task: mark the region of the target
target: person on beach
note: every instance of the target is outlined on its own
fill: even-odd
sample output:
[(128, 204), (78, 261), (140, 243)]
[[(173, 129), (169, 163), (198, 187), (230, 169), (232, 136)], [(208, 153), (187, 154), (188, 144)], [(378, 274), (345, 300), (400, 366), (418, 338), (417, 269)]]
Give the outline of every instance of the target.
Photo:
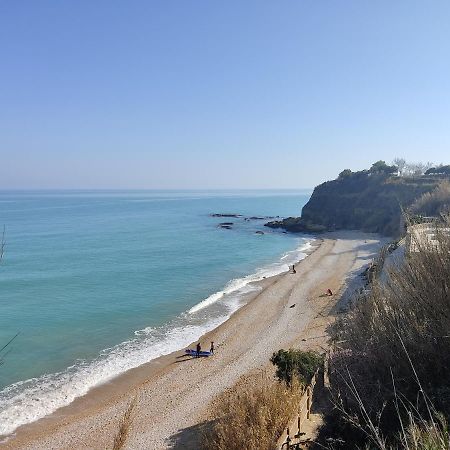
[(214, 343), (215, 342), (211, 341), (210, 352), (213, 356), (214, 353)]
[(293, 263), (292, 268), (292, 273), (295, 274), (296, 274), (295, 266)]
[(199, 341), (196, 347), (196, 357), (200, 357), (201, 347), (201, 345)]
[(328, 288), (327, 290), (327, 294), (328, 296), (332, 296), (333, 294), (331, 290), (331, 289)]

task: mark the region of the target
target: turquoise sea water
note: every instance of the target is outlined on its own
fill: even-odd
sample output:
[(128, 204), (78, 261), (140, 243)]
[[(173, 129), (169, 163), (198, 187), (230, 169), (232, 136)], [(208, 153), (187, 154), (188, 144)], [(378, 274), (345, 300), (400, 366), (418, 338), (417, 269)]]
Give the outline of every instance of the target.
[[(304, 191), (183, 192), (167, 191), (65, 191), (61, 192), (0, 192), (0, 223), (6, 226), (6, 251), (0, 269), (0, 343), (4, 343), (18, 332), (0, 369), (0, 433), (10, 433), (19, 425), (36, 419), (68, 403), (97, 384), (163, 354), (182, 348), (222, 322), (241, 305), (243, 296), (255, 288), (250, 282), (287, 269), (287, 264), (300, 257), (311, 238), (285, 234), (262, 227), (267, 220), (238, 218), (213, 218), (210, 213), (238, 213), (244, 216), (285, 216), (298, 215), (311, 194)], [(234, 222), (232, 231), (218, 228), (219, 222)], [(256, 234), (260, 229), (265, 235)]]

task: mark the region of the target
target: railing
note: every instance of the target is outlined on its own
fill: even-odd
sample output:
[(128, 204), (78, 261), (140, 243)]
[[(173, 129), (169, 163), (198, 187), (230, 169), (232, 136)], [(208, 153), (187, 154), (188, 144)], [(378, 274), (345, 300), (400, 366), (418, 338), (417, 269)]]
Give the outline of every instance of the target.
[(320, 369), (318, 369), (312, 378), (310, 383), (304, 390), (299, 402), (298, 413), (290, 422), (279, 439), (276, 447), (281, 450), (286, 450), (299, 448), (299, 442), (304, 434), (302, 430), (306, 421), (310, 419), (311, 409), (313, 397), (313, 393), (316, 382), (319, 375)]
[(439, 249), (440, 244), (439, 239), (435, 239), (438, 233), (450, 234), (450, 228), (447, 226), (440, 225), (436, 223), (424, 223), (422, 224), (415, 224), (408, 227), (406, 238), (406, 250), (407, 254), (417, 253), (421, 251), (430, 251)]

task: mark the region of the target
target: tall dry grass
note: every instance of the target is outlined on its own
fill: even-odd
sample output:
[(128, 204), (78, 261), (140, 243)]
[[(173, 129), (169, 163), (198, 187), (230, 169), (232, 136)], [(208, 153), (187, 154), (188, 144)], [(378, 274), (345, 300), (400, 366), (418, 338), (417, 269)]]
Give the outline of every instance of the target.
[(410, 207), (410, 213), (417, 214), (428, 216), (437, 216), (442, 213), (448, 212), (450, 209), (450, 181), (444, 180), (432, 192), (425, 193), (416, 200)]
[(402, 444), (405, 449), (416, 450), (450, 450), (450, 434), (447, 420), (441, 415), (436, 415), (434, 420), (429, 422), (422, 422), (412, 419), (410, 424), (403, 435)]
[(271, 450), (276, 448), (276, 443), (292, 415), (296, 412), (301, 392), (301, 385), (297, 380), (289, 387), (282, 383), (267, 378), (255, 377), (251, 382), (244, 385), (239, 385), (221, 396), (216, 403), (214, 414), (214, 422), (209, 431), (204, 434), (203, 449), (228, 450)]
[[(398, 439), (406, 428), (405, 421), (412, 414), (414, 418), (413, 424), (429, 423), (435, 427), (435, 413), (441, 413), (448, 417), (450, 412), (450, 237), (440, 228), (435, 228), (435, 243), (431, 245), (427, 239), (418, 239), (415, 243), (419, 251), (406, 257), (401, 265), (391, 268), (389, 273), (373, 283), (371, 294), (357, 302), (349, 314), (337, 323), (334, 329), (335, 340), (339, 342), (338, 348), (330, 362), (332, 390), (343, 417), (350, 423), (364, 432), (368, 441), (377, 448), (386, 448)], [(410, 430), (425, 430), (420, 426)]]

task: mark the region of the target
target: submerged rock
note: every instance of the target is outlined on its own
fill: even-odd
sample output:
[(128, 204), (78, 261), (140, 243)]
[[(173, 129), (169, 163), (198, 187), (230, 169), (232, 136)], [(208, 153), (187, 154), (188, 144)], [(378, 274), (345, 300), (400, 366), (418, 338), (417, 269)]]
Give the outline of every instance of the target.
[(243, 216), (241, 214), (229, 213), (214, 213), (209, 215), (211, 216), (209, 217), (227, 218), (239, 218)]
[(270, 220), (275, 219), (280, 217), (278, 216), (250, 216), (252, 217), (248, 217), (244, 220)]

